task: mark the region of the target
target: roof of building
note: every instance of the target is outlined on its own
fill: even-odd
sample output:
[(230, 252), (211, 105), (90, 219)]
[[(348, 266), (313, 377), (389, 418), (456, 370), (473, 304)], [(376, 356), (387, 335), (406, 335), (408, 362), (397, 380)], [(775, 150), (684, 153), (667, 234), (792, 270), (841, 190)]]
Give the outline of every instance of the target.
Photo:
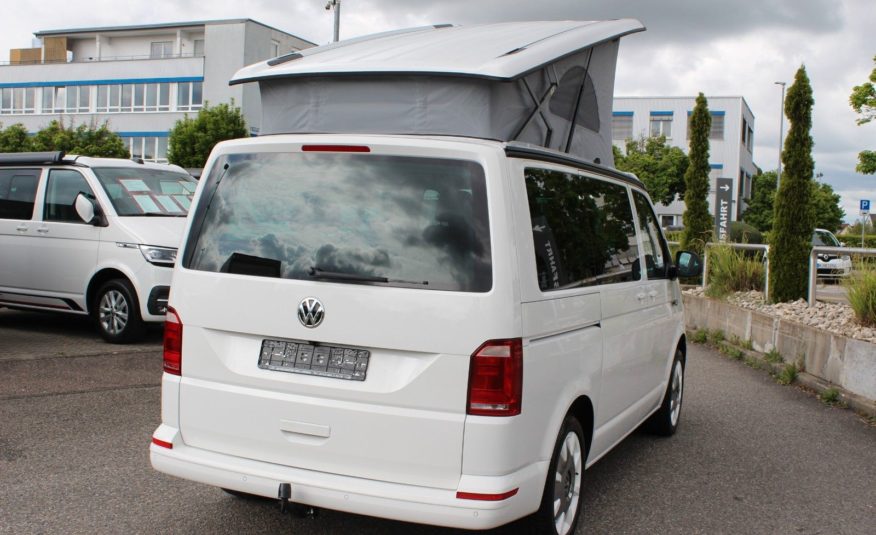
[(33, 33), (37, 37), (46, 37), (79, 34), (91, 34), (115, 32), (136, 32), (154, 30), (186, 28), (211, 25), (230, 24), (237, 24), (251, 22), (282, 33), (295, 37), (311, 44), (315, 44), (300, 37), (252, 19), (246, 18), (239, 19), (223, 19), (179, 22), (136, 25), (93, 27), (65, 29), (43, 30)]
[(500, 80), (516, 79), (549, 64), (598, 44), (644, 30), (644, 26), (634, 18), (604, 21), (562, 21), (516, 22), (466, 26), (439, 25), (402, 30), (371, 35), (312, 48), (249, 66), (239, 71), (231, 80), (232, 84), (275, 78), (322, 75), (425, 74), (461, 76)]

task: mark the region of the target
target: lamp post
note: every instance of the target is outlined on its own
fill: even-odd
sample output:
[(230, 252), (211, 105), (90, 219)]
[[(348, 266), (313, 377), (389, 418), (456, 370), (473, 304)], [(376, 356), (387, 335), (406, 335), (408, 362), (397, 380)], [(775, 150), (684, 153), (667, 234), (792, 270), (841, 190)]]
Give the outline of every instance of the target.
[(785, 89), (786, 83), (778, 81), (774, 84), (781, 86), (781, 95), (780, 118), (779, 138), (778, 155), (777, 180), (776, 185), (776, 192), (778, 193), (781, 178), (782, 166), (783, 135), (784, 102), (785, 98)]
[(325, 7), (326, 10), (334, 10), (334, 25), (333, 42), (337, 42), (339, 39), (340, 11), (341, 9), (341, 0), (329, 0)]

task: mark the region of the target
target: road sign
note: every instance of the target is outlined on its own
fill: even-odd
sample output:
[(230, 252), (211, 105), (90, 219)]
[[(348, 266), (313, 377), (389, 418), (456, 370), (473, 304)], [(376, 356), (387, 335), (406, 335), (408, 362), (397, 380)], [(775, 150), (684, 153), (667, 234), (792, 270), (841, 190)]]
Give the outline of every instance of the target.
[(860, 211), (862, 216), (865, 216), (869, 214), (870, 210), (870, 200), (862, 200), (864, 199), (860, 200)]
[(724, 242), (729, 241), (729, 230), (732, 196), (733, 178), (718, 178), (717, 180), (714, 209), (715, 209), (715, 236), (719, 242)]

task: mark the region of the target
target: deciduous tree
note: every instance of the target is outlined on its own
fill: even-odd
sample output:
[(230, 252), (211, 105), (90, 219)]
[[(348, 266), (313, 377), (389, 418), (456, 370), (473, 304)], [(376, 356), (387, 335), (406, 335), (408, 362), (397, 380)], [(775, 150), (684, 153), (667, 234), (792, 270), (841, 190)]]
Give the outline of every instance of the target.
[(617, 169), (635, 174), (641, 179), (653, 201), (668, 205), (679, 195), (683, 196), (685, 192), (685, 173), (689, 164), (689, 159), (680, 148), (667, 145), (665, 136), (642, 138), (638, 140), (626, 140), (626, 154), (613, 146), (615, 165)]
[(168, 155), (169, 162), (188, 168), (202, 168), (214, 146), (221, 141), (238, 138), (247, 137), (249, 134), (240, 108), (234, 106), (234, 100), (229, 104), (221, 104), (212, 107), (205, 104), (196, 117), (192, 118), (187, 116), (181, 120), (177, 121), (170, 133)]
[[(854, 87), (850, 97), (850, 105), (860, 116), (857, 120), (857, 125), (863, 125), (870, 122), (876, 118), (876, 84), (876, 66), (869, 76), (869, 81)], [(863, 150), (859, 155), (859, 162), (856, 168), (857, 171), (864, 174), (876, 174), (876, 151), (870, 150)], [(876, 63), (876, 56), (874, 56), (874, 63)]]

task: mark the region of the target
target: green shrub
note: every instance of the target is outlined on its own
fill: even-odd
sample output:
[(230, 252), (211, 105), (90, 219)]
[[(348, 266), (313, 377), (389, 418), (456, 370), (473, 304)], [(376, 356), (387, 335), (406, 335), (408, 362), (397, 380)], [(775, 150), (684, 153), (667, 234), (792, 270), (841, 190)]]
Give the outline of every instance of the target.
[(729, 236), (731, 241), (735, 243), (740, 243), (759, 244), (763, 243), (763, 237), (760, 231), (753, 226), (740, 221), (732, 221), (729, 226)]
[(708, 342), (709, 335), (708, 331), (703, 329), (699, 329), (693, 333), (691, 340), (695, 343), (700, 344), (704, 344)]
[(876, 270), (870, 265), (860, 263), (844, 283), (846, 287), (849, 301), (858, 322), (866, 326), (876, 326)]
[(717, 246), (709, 249), (708, 256), (709, 271), (706, 292), (707, 296), (720, 298), (733, 292), (755, 290), (762, 291), (764, 286), (764, 266), (760, 259), (760, 256), (750, 257), (743, 251), (733, 249), (729, 246)]
[[(837, 236), (838, 240), (844, 245), (848, 247), (853, 247), (857, 248), (861, 247), (861, 233), (851, 233), (849, 234)], [(864, 248), (876, 248), (876, 234), (869, 234), (864, 236)]]

